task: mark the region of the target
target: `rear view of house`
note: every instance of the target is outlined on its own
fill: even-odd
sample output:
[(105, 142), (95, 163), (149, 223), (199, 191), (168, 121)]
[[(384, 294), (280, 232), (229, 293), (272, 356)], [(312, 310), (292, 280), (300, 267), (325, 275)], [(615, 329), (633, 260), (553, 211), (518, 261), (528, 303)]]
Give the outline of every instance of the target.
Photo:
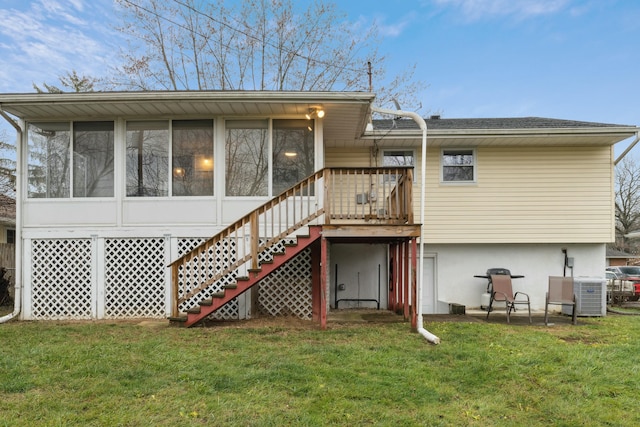
[[(411, 119), (371, 117), (375, 96), (369, 93), (229, 92), (138, 92), (134, 93), (0, 94), (0, 109), (18, 118), (17, 274), (22, 302), (20, 319), (63, 319), (170, 318), (192, 324), (207, 318), (236, 319), (259, 315), (293, 315), (325, 324), (327, 310), (360, 307), (401, 310), (415, 322), (417, 267), (424, 268), (421, 307), (424, 313), (448, 312), (450, 302), (478, 307), (487, 282), (474, 277), (493, 267), (503, 267), (525, 276), (516, 283), (532, 295), (532, 308), (542, 308), (548, 275), (603, 276), (606, 244), (614, 239), (613, 188), (613, 145), (637, 134), (637, 127), (536, 118), (488, 119), (427, 119), (428, 137), (425, 148), (422, 129)], [(424, 224), (420, 224), (420, 206), (424, 206)], [(424, 257), (418, 259), (420, 243)]]

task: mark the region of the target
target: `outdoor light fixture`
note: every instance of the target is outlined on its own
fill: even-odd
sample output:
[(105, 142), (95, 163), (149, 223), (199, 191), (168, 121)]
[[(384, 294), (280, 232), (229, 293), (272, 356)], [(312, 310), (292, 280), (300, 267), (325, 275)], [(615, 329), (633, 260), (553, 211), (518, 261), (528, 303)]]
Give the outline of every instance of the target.
[(285, 151), (284, 154), (286, 157), (296, 157), (297, 155), (297, 153), (293, 151)]
[(312, 107), (314, 108), (310, 108), (308, 112), (305, 116), (307, 120), (311, 120), (315, 115), (319, 118), (323, 118), (325, 114), (325, 111), (321, 108), (323, 107)]

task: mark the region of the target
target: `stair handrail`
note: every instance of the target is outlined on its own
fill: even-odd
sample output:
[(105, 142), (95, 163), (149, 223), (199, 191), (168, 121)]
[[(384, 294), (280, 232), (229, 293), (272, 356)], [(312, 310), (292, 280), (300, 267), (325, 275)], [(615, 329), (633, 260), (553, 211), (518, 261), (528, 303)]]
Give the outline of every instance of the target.
[[(322, 215), (324, 210), (317, 194), (315, 183), (324, 178), (327, 173), (327, 169), (323, 168), (304, 179), (242, 217), (196, 247), (179, 257), (170, 264), (172, 281), (172, 317), (178, 316), (179, 305), (205, 289), (247, 262), (251, 261), (251, 269), (258, 269), (258, 254)], [(193, 288), (184, 291), (184, 295), (180, 297), (179, 281), (180, 267), (183, 266), (183, 277), (203, 273), (203, 258), (208, 257), (209, 250), (217, 245), (223, 245), (226, 239), (234, 239), (238, 241), (244, 241), (249, 238), (249, 250), (232, 262), (213, 269), (219, 271), (214, 275)], [(265, 240), (260, 242), (260, 217), (267, 218), (270, 212), (272, 221), (265, 221), (262, 225), (263, 236), (270, 236)], [(275, 224), (276, 209), (286, 203), (290, 205), (285, 211), (282, 219), (283, 209), (277, 211), (279, 223)], [(193, 269), (189, 267), (197, 259), (197, 268)], [(284, 221), (284, 227), (280, 221)], [(313, 199), (314, 206), (311, 205)]]
[[(343, 220), (350, 221), (355, 220), (376, 221), (393, 224), (413, 223), (412, 193), (413, 167), (345, 167), (341, 168), (322, 168), (242, 217), (199, 245), (179, 257), (170, 264), (171, 269), (172, 317), (178, 317), (179, 305), (249, 262), (249, 271), (259, 269), (259, 254), (304, 226), (324, 216), (324, 225)], [(232, 260), (210, 260), (210, 251), (227, 249), (227, 253), (233, 250), (231, 241), (236, 243), (235, 251), (241, 254)], [(184, 286), (183, 295), (179, 296), (181, 267)], [(189, 280), (200, 283), (189, 287)], [(210, 270), (216, 272), (208, 278)], [(379, 192), (374, 195), (374, 186)], [(356, 206), (358, 196), (361, 203)]]

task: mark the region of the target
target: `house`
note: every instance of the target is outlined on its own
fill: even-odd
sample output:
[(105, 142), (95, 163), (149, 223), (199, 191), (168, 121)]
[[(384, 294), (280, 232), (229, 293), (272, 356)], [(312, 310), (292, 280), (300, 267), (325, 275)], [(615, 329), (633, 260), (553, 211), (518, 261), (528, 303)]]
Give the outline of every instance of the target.
[(15, 205), (15, 199), (0, 193), (0, 243), (7, 243), (11, 244), (15, 243), (15, 216), (16, 212)]
[[(372, 120), (376, 95), (359, 92), (98, 92), (92, 93), (0, 95), (0, 113), (18, 118), (18, 281), (22, 296), (21, 319), (101, 319), (149, 317), (183, 319), (189, 326), (206, 318), (235, 319), (261, 315), (293, 315), (326, 324), (327, 310), (362, 307), (400, 310), (416, 324), (416, 313), (446, 313), (452, 303), (478, 308), (486, 288), (486, 279), (474, 277), (495, 266), (525, 276), (513, 285), (531, 295), (533, 308), (543, 308), (548, 275), (602, 276), (605, 266), (605, 246), (614, 240), (613, 145), (636, 135), (639, 127), (541, 118), (448, 119), (433, 117), (424, 121), (427, 128), (402, 114)], [(414, 304), (421, 288), (421, 305)]]
[(606, 251), (606, 267), (613, 266), (620, 266), (633, 265), (634, 261), (640, 258), (638, 255), (631, 254), (624, 251), (607, 248)]

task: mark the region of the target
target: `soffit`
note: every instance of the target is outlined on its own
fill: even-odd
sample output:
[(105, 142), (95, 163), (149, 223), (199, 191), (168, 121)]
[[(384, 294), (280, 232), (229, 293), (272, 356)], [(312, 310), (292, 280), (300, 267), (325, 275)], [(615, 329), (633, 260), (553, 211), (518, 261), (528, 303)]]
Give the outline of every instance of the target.
[(359, 138), (364, 129), (369, 107), (374, 98), (374, 94), (357, 92), (196, 92), (99, 92), (56, 94), (0, 94), (0, 109), (24, 120), (32, 121), (41, 120), (92, 120), (120, 118), (129, 119), (223, 117), (227, 118), (242, 117), (303, 118), (312, 106), (322, 106), (326, 113), (323, 119), (324, 139)]
[[(447, 147), (532, 146), (609, 146), (634, 136), (639, 128), (625, 130), (619, 129), (609, 132), (594, 132), (575, 130), (570, 132), (558, 133), (541, 132), (537, 133), (521, 133), (516, 130), (511, 133), (486, 135), (465, 133), (461, 134), (444, 134), (433, 132), (427, 132), (427, 146)], [(421, 135), (410, 136), (390, 135), (386, 134), (379, 137), (367, 137), (349, 144), (346, 140), (329, 141), (327, 146), (339, 148), (349, 146), (356, 146), (369, 147), (375, 143), (380, 146), (391, 147), (403, 147), (420, 146), (422, 141)]]

